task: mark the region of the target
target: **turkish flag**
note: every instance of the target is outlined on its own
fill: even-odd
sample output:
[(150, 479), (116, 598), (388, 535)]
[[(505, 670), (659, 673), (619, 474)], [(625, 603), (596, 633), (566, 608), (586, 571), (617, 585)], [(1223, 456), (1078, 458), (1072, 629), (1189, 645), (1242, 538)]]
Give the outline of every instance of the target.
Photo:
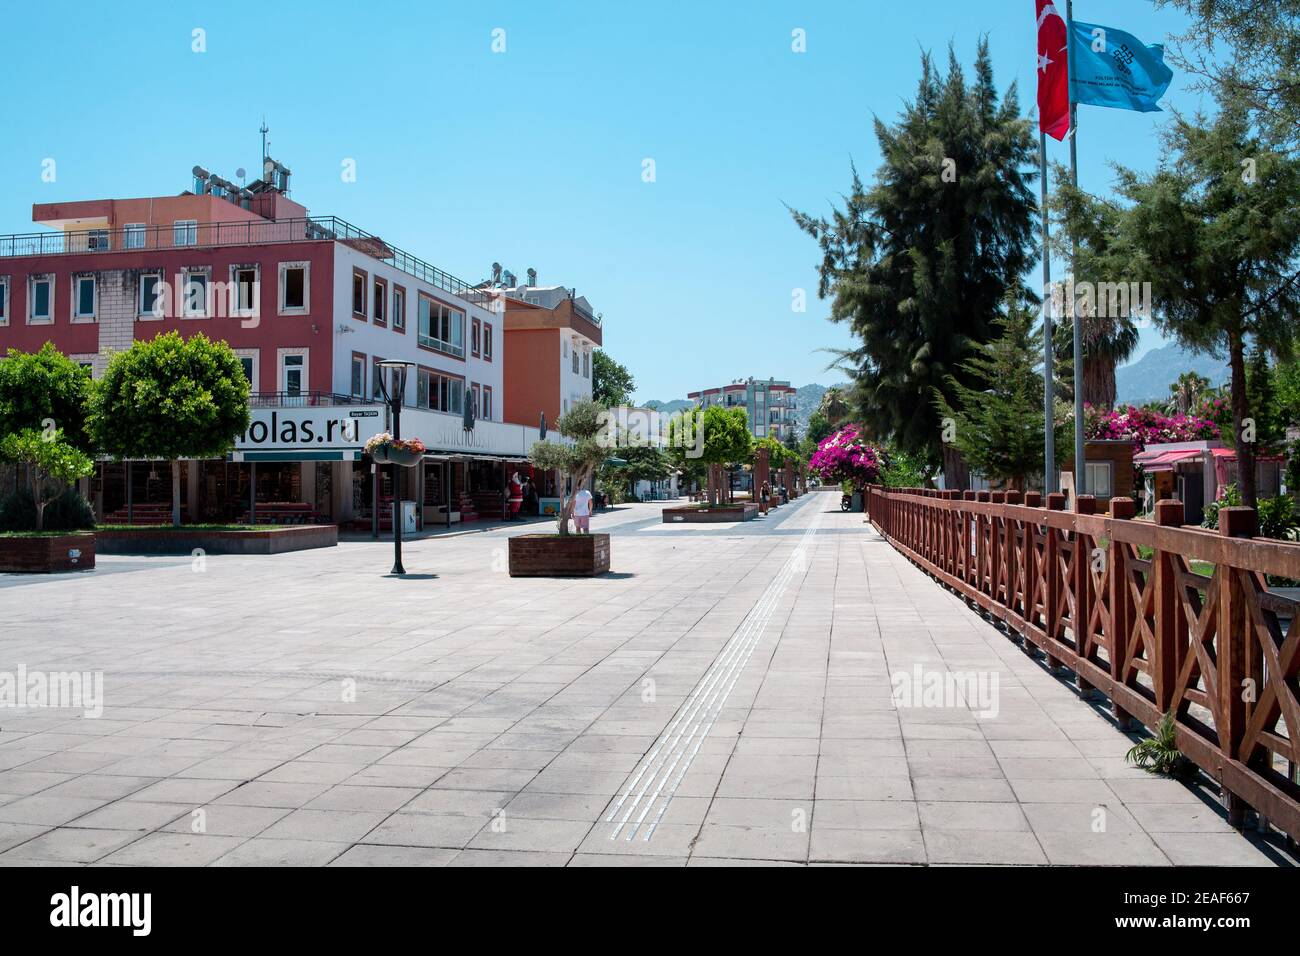
[(1038, 85), (1037, 95), (1040, 129), (1048, 135), (1062, 141), (1069, 132), (1070, 124), (1067, 34), (1066, 23), (1053, 0), (1036, 0), (1037, 15)]

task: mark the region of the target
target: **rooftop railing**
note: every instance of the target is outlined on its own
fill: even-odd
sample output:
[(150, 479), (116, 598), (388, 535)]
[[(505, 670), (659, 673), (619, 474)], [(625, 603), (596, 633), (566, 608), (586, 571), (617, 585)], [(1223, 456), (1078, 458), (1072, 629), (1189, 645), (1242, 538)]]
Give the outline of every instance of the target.
[(337, 217), (328, 216), (285, 219), (276, 221), (259, 219), (204, 223), (181, 221), (171, 225), (139, 225), (78, 231), (51, 231), (0, 236), (0, 258), (70, 255), (300, 242), (305, 241), (335, 241), (342, 242), (428, 284), (486, 308), (492, 298), (486, 292), (432, 265)]

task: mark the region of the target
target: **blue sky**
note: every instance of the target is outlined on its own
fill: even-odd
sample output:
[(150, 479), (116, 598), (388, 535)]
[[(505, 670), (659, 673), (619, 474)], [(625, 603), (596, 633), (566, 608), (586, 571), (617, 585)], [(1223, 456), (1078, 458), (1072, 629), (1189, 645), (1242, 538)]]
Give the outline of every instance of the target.
[[(871, 127), (873, 113), (890, 120), (915, 87), (921, 48), (944, 56), (949, 41), (968, 65), (980, 34), (989, 35), (999, 87), (1017, 80), (1023, 112), (1036, 97), (1033, 0), (859, 0), (855, 2), (564, 2), (361, 4), (331, 0), (267, 4), (173, 3), (42, 3), (13, 7), (0, 46), (14, 108), (10, 136), (0, 150), (0, 232), (29, 232), (31, 202), (170, 194), (186, 189), (196, 162), (228, 178), (258, 166), (262, 115), (271, 127), (272, 154), (293, 168), (293, 195), (316, 215), (336, 214), (470, 281), (482, 280), (495, 260), (520, 275), (535, 266), (542, 282), (576, 286), (605, 316), (606, 349), (635, 373), (639, 399), (667, 399), (746, 375), (831, 383), (822, 348), (849, 345), (848, 331), (825, 320), (829, 307), (815, 298), (817, 249), (791, 222), (783, 204), (821, 212), (847, 187), (851, 157), (868, 177), (880, 161)], [(1083, 107), (1079, 135), (1082, 185), (1099, 190), (1111, 184), (1111, 161), (1149, 170), (1158, 161), (1160, 116)], [(1145, 0), (1078, 0), (1075, 17), (1128, 30), (1150, 44), (1185, 26), (1175, 12), (1155, 12)], [(1165, 102), (1187, 110), (1199, 104), (1178, 75)], [(807, 312), (790, 309), (795, 288), (808, 289)], [(791, 32), (806, 30), (807, 52), (791, 52)], [(45, 158), (58, 161), (55, 183), (40, 180)], [(206, 53), (192, 52), (193, 29), (206, 30)], [(339, 174), (346, 159), (356, 162), (356, 182), (344, 182)], [(505, 53), (491, 50), (495, 29), (504, 30)], [(655, 182), (641, 178), (646, 158), (655, 160)]]

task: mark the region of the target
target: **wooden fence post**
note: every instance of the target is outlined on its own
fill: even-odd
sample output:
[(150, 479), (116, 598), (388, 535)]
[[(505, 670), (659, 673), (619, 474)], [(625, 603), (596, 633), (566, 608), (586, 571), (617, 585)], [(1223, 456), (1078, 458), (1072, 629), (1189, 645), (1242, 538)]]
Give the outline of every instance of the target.
[[(1172, 697), (1185, 643), (1186, 628), (1177, 594), (1178, 583), (1175, 577), (1173, 558), (1169, 553), (1160, 549), (1157, 540), (1157, 547), (1152, 560), (1152, 573), (1156, 574), (1155, 595), (1155, 656), (1152, 662), (1152, 677), (1157, 707), (1162, 714), (1168, 712), (1174, 704)], [(1181, 527), (1184, 522), (1184, 507), (1182, 502), (1170, 499), (1157, 502), (1155, 513), (1155, 524), (1160, 527)]]
[[(1045, 538), (1042, 570), (1044, 601), (1044, 630), (1048, 647), (1043, 648), (1047, 658), (1048, 669), (1053, 672), (1061, 668), (1060, 660), (1051, 651), (1052, 644), (1060, 640), (1062, 627), (1060, 608), (1062, 577), (1059, 566), (1060, 544), (1060, 530), (1047, 525), (1045, 529)], [(1052, 511), (1064, 511), (1066, 497), (1061, 493), (1050, 493), (1047, 497), (1047, 510)]]
[[(1006, 607), (1014, 612), (1017, 606), (1017, 588), (1019, 568), (1015, 556), (1018, 533), (1017, 522), (1008, 515), (1004, 520), (1005, 532), (1003, 565), (1006, 584)], [(1021, 492), (1014, 490), (1006, 491), (1005, 500), (1007, 505), (1021, 505)]]
[[(1119, 684), (1124, 684), (1127, 670), (1126, 646), (1132, 634), (1135, 617), (1129, 586), (1129, 570), (1126, 546), (1111, 537), (1107, 551), (1106, 582), (1108, 592), (1109, 614), (1104, 624), (1111, 677)], [(1130, 520), (1136, 515), (1136, 502), (1131, 498), (1111, 498), (1110, 513), (1112, 520)], [(1117, 702), (1112, 699), (1112, 711), (1119, 729), (1127, 732), (1133, 725), (1133, 717)]]
[[(1252, 630), (1248, 616), (1243, 576), (1249, 574), (1226, 564), (1216, 568), (1219, 591), (1218, 624), (1216, 632), (1218, 702), (1216, 727), (1220, 747), (1226, 759), (1239, 761), (1259, 768), (1255, 754), (1240, 754), (1246, 728), (1254, 704), (1262, 690), (1262, 668), (1258, 653), (1251, 653), (1256, 643), (1248, 637)], [(1225, 507), (1219, 511), (1219, 533), (1226, 538), (1253, 538), (1258, 530), (1258, 517), (1255, 509), (1244, 507)], [(1247, 804), (1221, 782), (1221, 793), (1230, 825), (1240, 829), (1244, 824)], [(1253, 693), (1247, 694), (1248, 680), (1254, 680)]]
[[(1085, 534), (1076, 528), (1074, 543), (1075, 550), (1074, 579), (1071, 583), (1075, 596), (1073, 617), (1071, 622), (1076, 652), (1081, 658), (1088, 659), (1087, 649), (1090, 637), (1088, 633), (1092, 607), (1092, 584), (1090, 572), (1095, 542), (1093, 536)], [(1075, 513), (1081, 515), (1093, 515), (1096, 511), (1096, 497), (1091, 495), (1077, 495), (1075, 499)], [(1096, 688), (1076, 671), (1076, 685), (1081, 696), (1089, 696)]]

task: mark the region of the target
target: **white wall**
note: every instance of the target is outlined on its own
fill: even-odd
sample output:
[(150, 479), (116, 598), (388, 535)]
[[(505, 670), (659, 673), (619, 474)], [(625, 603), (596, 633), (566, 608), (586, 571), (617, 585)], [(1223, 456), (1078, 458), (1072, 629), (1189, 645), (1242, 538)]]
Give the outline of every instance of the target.
[[(504, 404), (503, 379), (504, 350), (503, 317), (435, 287), (341, 243), (335, 243), (332, 390), (339, 394), (349, 394), (351, 389), (351, 360), (353, 351), (367, 355), (366, 389), (370, 393), (373, 357), (402, 360), (466, 378), (466, 396), (472, 384), (491, 387), (493, 391), (492, 421), (501, 421)], [(463, 360), (418, 347), (418, 294), (420, 290), (466, 312), (465, 356)], [(385, 327), (352, 318), (352, 279), (354, 266), (368, 273), (367, 306), (372, 315), (373, 280), (377, 276), (388, 281), (388, 307)], [(475, 317), (493, 326), (493, 360), (488, 362), (470, 355), (471, 321)], [(393, 284), (404, 286), (407, 294), (407, 327), (404, 335), (392, 329), (391, 302)], [(417, 377), (413, 374), (408, 377), (405, 399), (406, 406), (415, 406)], [(351, 328), (352, 332), (339, 332), (339, 326)]]

